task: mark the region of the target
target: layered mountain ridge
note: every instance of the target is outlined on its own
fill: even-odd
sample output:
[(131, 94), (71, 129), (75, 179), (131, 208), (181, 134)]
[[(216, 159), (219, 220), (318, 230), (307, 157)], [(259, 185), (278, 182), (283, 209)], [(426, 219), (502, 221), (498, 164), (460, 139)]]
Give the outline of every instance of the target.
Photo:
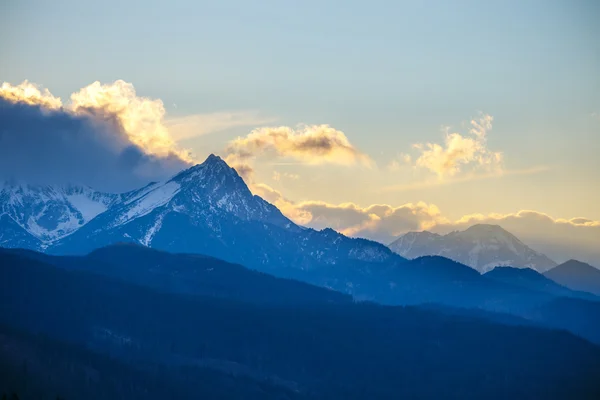
[[(361, 274), (370, 274), (374, 266), (384, 264), (389, 266), (405, 261), (382, 244), (362, 239), (352, 239), (330, 229), (320, 231), (298, 226), (282, 214), (276, 207), (250, 192), (242, 178), (218, 156), (210, 155), (205, 162), (184, 170), (166, 181), (151, 183), (140, 189), (117, 195), (105, 194), (81, 189), (79, 197), (70, 196), (68, 191), (55, 194), (51, 188), (29, 188), (30, 195), (24, 196), (17, 190), (3, 191), (3, 202), (13, 207), (4, 209), (0, 218), (5, 234), (0, 237), (1, 247), (30, 249), (55, 254), (85, 254), (97, 248), (120, 242), (132, 242), (155, 248), (174, 252), (204, 254), (241, 264), (254, 269), (275, 273), (280, 276), (296, 277), (300, 274), (312, 273), (311, 281), (321, 285), (351, 290), (338, 271), (326, 279), (318, 272), (325, 266), (346, 265)], [(55, 222), (41, 235), (36, 228), (51, 209), (56, 211)], [(40, 210), (36, 219), (31, 217), (31, 209)], [(85, 197), (89, 203), (73, 201)], [(70, 229), (59, 229), (67, 223)]]

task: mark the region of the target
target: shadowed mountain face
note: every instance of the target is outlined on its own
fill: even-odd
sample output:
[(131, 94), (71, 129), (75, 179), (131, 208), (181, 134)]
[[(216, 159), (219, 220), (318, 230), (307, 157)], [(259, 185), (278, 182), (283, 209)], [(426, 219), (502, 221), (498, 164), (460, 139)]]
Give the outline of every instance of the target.
[(12, 255), (24, 257), (68, 270), (92, 272), (150, 288), (161, 292), (188, 295), (200, 295), (242, 301), (259, 304), (286, 305), (304, 305), (328, 303), (349, 303), (353, 301), (351, 297), (336, 291), (311, 285), (298, 281), (279, 278), (207, 256), (188, 254), (173, 254), (130, 243), (122, 243), (95, 250), (87, 256), (51, 256), (46, 254), (22, 250), (0, 250), (0, 255)]
[(573, 290), (588, 292), (600, 296), (600, 270), (588, 264), (574, 260), (570, 260), (546, 272), (544, 275), (556, 282)]
[(483, 275), (484, 276), (498, 281), (525, 288), (531, 290), (550, 294), (559, 297), (567, 297), (585, 299), (596, 301), (600, 301), (600, 298), (586, 292), (572, 290), (555, 282), (544, 275), (538, 272), (528, 268), (496, 267), (495, 269)]
[[(510, 269), (504, 268), (482, 276), (471, 268), (440, 256), (428, 256), (409, 261), (387, 269), (381, 269), (381, 265), (358, 266), (346, 265), (328, 271), (330, 277), (343, 274), (352, 285), (346, 290), (361, 294), (354, 299), (373, 301), (390, 305), (434, 305), (506, 314), (522, 319), (524, 323), (568, 330), (589, 340), (600, 343), (600, 300), (593, 295), (566, 289), (531, 270)], [(184, 254), (172, 254), (134, 244), (119, 244), (97, 250), (85, 256), (55, 256), (23, 250), (2, 250), (0, 255), (16, 255), (69, 270), (93, 272), (167, 293), (216, 297), (251, 303), (275, 305), (346, 304), (353, 302), (351, 297), (326, 288), (320, 288), (296, 281), (281, 279), (207, 256)], [(325, 278), (321, 271), (317, 277), (306, 274), (305, 280), (323, 279), (326, 287), (343, 286), (333, 278)], [(567, 301), (569, 296), (575, 301)]]
[[(206, 391), (227, 385), (248, 393), (257, 390), (278, 394), (279, 398), (348, 399), (381, 398), (571, 398), (597, 398), (599, 388), (600, 348), (567, 333), (524, 326), (504, 326), (467, 315), (454, 315), (409, 307), (391, 307), (316, 299), (317, 303), (272, 306), (275, 302), (250, 303), (221, 297), (166, 293), (89, 272), (69, 270), (42, 262), (41, 258), (26, 252), (3, 251), (0, 265), (0, 324), (9, 324), (20, 331), (41, 333), (51, 338), (43, 345), (30, 336), (1, 331), (0, 342), (16, 341), (17, 359), (38, 360), (41, 354), (54, 354), (35, 365), (52, 366), (52, 374), (38, 374), (33, 362), (27, 368), (29, 381), (41, 386), (48, 382), (65, 383), (61, 371), (71, 374), (70, 389), (83, 391), (92, 386), (76, 371), (96, 371), (97, 379), (127, 388), (129, 397), (119, 391), (114, 398), (161, 398), (151, 396), (162, 391), (147, 380), (160, 374), (160, 383), (174, 391), (171, 397), (184, 398), (195, 382)], [(77, 349), (84, 345), (89, 349), (52, 351), (57, 340), (68, 342)], [(90, 358), (89, 350), (111, 354), (112, 364), (102, 368), (103, 357)], [(14, 354), (0, 353), (2, 366), (14, 361)], [(15, 381), (25, 376), (12, 368)], [(106, 253), (89, 256), (97, 260), (105, 257)], [(140, 394), (140, 388), (148, 387), (151, 392)], [(115, 379), (111, 368), (121, 372)], [(76, 390), (74, 398), (86, 397)], [(64, 359), (71, 367), (61, 368)]]
[(444, 235), (440, 235), (426, 231), (422, 232), (410, 232), (400, 237), (389, 245), (390, 249), (406, 258), (414, 258), (427, 255), (440, 255), (465, 264), (483, 273), (487, 272), (498, 266), (509, 266), (521, 268), (529, 268), (543, 272), (553, 267), (557, 264), (545, 256), (531, 249), (510, 233), (496, 225), (479, 224), (462, 231), (457, 231)]

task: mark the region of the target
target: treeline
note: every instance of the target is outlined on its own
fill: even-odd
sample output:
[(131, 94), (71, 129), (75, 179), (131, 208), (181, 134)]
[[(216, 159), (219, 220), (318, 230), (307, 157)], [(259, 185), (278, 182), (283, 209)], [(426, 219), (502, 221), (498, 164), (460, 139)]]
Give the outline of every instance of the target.
[(25, 357), (27, 368), (22, 370), (21, 363), (4, 364), (9, 376), (17, 393), (37, 387), (47, 396), (61, 395), (68, 399), (83, 398), (139, 399), (156, 398), (277, 398), (355, 399), (376, 398), (579, 398), (600, 398), (600, 349), (588, 342), (565, 332), (530, 327), (501, 325), (466, 315), (455, 315), (412, 307), (396, 307), (324, 301), (310, 304), (287, 304), (253, 303), (219, 297), (177, 295), (154, 290), (86, 272), (64, 270), (26, 257), (5, 254), (0, 263), (0, 322), (22, 331), (41, 333), (23, 339), (18, 354), (40, 354), (44, 356)]

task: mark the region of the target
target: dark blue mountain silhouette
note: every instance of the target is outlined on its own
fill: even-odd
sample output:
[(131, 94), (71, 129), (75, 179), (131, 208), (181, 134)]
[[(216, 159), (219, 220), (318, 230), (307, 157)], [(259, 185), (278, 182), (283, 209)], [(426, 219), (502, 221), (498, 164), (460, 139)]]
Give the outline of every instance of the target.
[(573, 290), (588, 292), (600, 296), (600, 270), (588, 264), (575, 260), (570, 260), (546, 272), (544, 275), (556, 282)]
[[(139, 386), (139, 379), (160, 375), (168, 387), (178, 375), (181, 379), (176, 387), (185, 394), (194, 380), (206, 390), (219, 387), (224, 372), (229, 375), (232, 391), (242, 390), (240, 398), (252, 398), (253, 388), (263, 385), (265, 393), (279, 392), (279, 398), (348, 399), (379, 398), (445, 398), (472, 397), (489, 399), (514, 398), (597, 398), (599, 392), (600, 348), (568, 333), (523, 326), (506, 326), (466, 315), (453, 315), (411, 307), (392, 307), (344, 302), (275, 306), (273, 302), (251, 303), (219, 297), (165, 293), (90, 272), (69, 270), (50, 265), (21, 252), (3, 251), (0, 255), (0, 324), (8, 324), (19, 330), (49, 336), (51, 342), (46, 349), (56, 340), (110, 355), (114, 363), (127, 363), (115, 385), (129, 378)], [(36, 369), (32, 366), (15, 372), (15, 379), (27, 379), (39, 386), (40, 379)], [(70, 371), (81, 371), (79, 358), (68, 358), (72, 351), (62, 350), (52, 359), (72, 362)], [(155, 398), (153, 391), (140, 396), (132, 386), (130, 397), (118, 392), (112, 398)], [(72, 388), (80, 388), (88, 375), (72, 377)], [(204, 380), (210, 371), (219, 373), (213, 386)], [(55, 371), (66, 370), (56, 361)], [(118, 247), (117, 252), (132, 247)], [(93, 256), (103, 258), (107, 253)]]

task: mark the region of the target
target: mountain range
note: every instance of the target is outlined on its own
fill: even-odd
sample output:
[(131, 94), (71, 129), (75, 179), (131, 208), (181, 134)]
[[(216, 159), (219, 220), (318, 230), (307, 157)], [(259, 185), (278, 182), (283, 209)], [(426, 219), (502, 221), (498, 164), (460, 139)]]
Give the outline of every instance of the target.
[[(121, 194), (102, 193), (86, 187), (67, 186), (37, 186), (19, 182), (6, 182), (0, 188), (0, 246), (7, 248), (22, 248), (58, 255), (85, 255), (99, 248), (118, 243), (133, 243), (178, 253), (202, 254), (278, 276), (297, 279), (353, 295), (354, 299), (377, 301), (389, 304), (417, 304), (429, 301), (473, 306), (473, 297), (469, 293), (478, 290), (479, 274), (463, 265), (470, 266), (481, 272), (487, 272), (498, 266), (529, 268), (542, 272), (554, 266), (554, 262), (534, 251), (497, 225), (476, 225), (462, 232), (454, 232), (444, 236), (428, 232), (409, 233), (401, 237), (388, 247), (373, 241), (347, 237), (331, 229), (316, 230), (296, 225), (271, 204), (252, 194), (238, 173), (218, 156), (210, 155), (204, 163), (193, 166), (162, 182), (153, 182), (142, 188)], [(461, 264), (450, 263), (448, 258)], [(423, 257), (432, 255), (447, 257)], [(464, 290), (465, 285), (473, 290)]]
[[(355, 264), (356, 269), (368, 269), (370, 264), (393, 264), (405, 260), (383, 245), (372, 241), (349, 238), (330, 229), (318, 231), (296, 225), (271, 204), (252, 194), (240, 176), (219, 157), (211, 154), (204, 163), (192, 167), (163, 182), (151, 183), (143, 188), (119, 195), (101, 193), (86, 189), (39, 187), (22, 184), (4, 185), (0, 194), (2, 204), (0, 245), (9, 248), (25, 248), (55, 254), (84, 254), (97, 248), (119, 242), (131, 242), (176, 252), (206, 254), (262, 271), (274, 271), (283, 276), (318, 274), (319, 268)], [(322, 285), (332, 284), (340, 288), (341, 283), (320, 281)]]
[[(68, 393), (73, 398), (124, 398), (205, 397), (297, 399), (305, 398), (478, 397), (491, 398), (522, 397), (565, 398), (572, 394), (593, 398), (600, 390), (594, 378), (599, 370), (600, 306), (598, 275), (592, 266), (574, 261), (552, 268), (555, 264), (498, 226), (480, 225), (444, 236), (427, 232), (408, 234), (389, 247), (372, 241), (347, 237), (331, 229), (316, 230), (296, 225), (271, 204), (252, 194), (237, 172), (215, 155), (167, 180), (117, 195), (77, 186), (38, 186), (12, 181), (0, 187), (0, 373), (0, 387), (15, 387), (28, 398), (39, 398), (39, 393)], [(439, 247), (445, 251), (424, 250)]]
[(481, 224), (476, 224), (463, 231), (456, 231), (443, 235), (426, 231), (418, 232), (410, 232), (401, 236), (389, 245), (390, 249), (402, 256), (408, 258), (414, 258), (426, 255), (440, 255), (454, 260), (469, 266), (483, 273), (490, 271), (498, 266), (507, 266), (519, 268), (530, 268), (540, 272), (545, 272), (558, 264), (544, 255), (530, 248), (509, 232), (497, 225)]
[[(557, 320), (569, 319), (575, 325), (585, 309), (600, 303), (575, 301), (579, 315), (569, 303), (551, 304), (560, 298), (541, 293), (542, 304), (532, 314), (533, 321), (478, 310), (446, 309), (433, 305), (426, 307), (395, 307), (353, 302), (350, 297), (328, 290), (247, 270), (225, 262), (201, 256), (161, 252), (138, 245), (124, 244), (104, 248), (85, 256), (54, 256), (26, 250), (0, 249), (0, 394), (18, 390), (22, 399), (65, 398), (160, 399), (164, 398), (303, 399), (427, 398), (504, 398), (593, 399), (599, 395), (600, 347), (561, 329), (544, 329)], [(478, 273), (463, 265), (439, 264), (440, 268), (464, 273), (464, 282)], [(511, 293), (510, 284), (504, 283), (492, 287)], [(422, 258), (414, 266), (426, 267), (430, 259)]]

